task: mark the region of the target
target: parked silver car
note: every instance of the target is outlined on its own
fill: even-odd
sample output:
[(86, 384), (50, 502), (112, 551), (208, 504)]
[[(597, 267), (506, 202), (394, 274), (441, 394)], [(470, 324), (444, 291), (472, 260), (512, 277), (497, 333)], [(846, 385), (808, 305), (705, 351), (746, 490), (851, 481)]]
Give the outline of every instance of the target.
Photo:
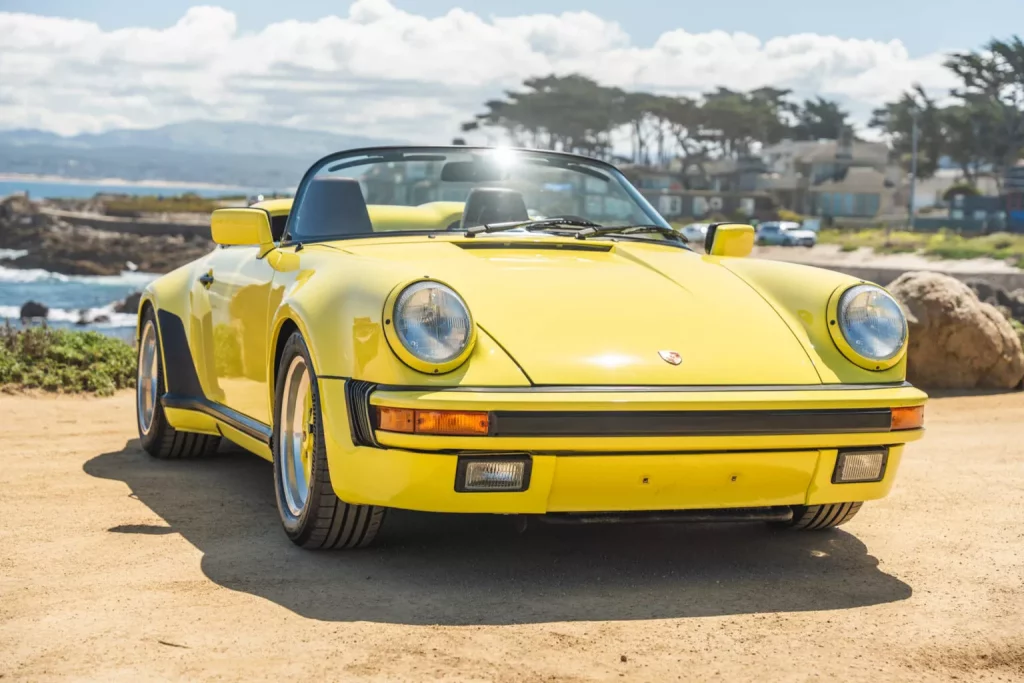
[(799, 223), (786, 221), (769, 221), (763, 223), (758, 227), (755, 238), (756, 244), (762, 246), (778, 245), (783, 246), (795, 246), (814, 247), (817, 241), (817, 235), (814, 231), (803, 229)]

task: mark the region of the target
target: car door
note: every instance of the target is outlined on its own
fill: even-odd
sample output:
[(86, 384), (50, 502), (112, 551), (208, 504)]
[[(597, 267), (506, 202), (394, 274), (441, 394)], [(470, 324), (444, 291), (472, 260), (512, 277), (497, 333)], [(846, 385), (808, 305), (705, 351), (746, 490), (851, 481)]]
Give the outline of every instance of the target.
[(219, 248), (210, 258), (207, 271), (203, 276), (208, 294), (212, 343), (213, 369), (223, 405), (265, 424), (271, 424), (269, 398), (267, 387), (267, 340), (269, 332), (269, 299), (274, 271), (264, 258), (259, 257), (260, 248), (256, 246), (234, 246)]

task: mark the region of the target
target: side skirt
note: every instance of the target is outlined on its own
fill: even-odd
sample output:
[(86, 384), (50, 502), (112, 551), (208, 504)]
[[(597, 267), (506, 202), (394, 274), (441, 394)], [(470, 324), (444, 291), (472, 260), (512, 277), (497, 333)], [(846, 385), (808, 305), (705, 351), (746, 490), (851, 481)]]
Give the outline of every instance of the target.
[[(166, 408), (192, 411), (211, 417), (227, 428), (219, 430), (223, 436), (264, 457), (269, 457), (272, 431), (271, 427), (220, 404), (204, 398), (168, 393), (161, 396), (161, 404)], [(234, 438), (237, 433), (242, 439)]]

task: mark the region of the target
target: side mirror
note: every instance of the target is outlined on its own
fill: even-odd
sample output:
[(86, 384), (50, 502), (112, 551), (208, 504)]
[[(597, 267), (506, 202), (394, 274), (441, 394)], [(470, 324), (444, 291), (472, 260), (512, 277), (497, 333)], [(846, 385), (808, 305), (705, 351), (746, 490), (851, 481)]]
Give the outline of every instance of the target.
[(224, 246), (257, 245), (261, 247), (260, 257), (273, 248), (273, 241), (271, 229), (270, 214), (265, 209), (247, 208), (227, 208), (214, 210), (211, 220), (211, 234), (214, 242)]
[(755, 232), (752, 226), (744, 224), (722, 223), (709, 226), (705, 240), (705, 251), (708, 255), (717, 256), (744, 257), (750, 254), (754, 245)]

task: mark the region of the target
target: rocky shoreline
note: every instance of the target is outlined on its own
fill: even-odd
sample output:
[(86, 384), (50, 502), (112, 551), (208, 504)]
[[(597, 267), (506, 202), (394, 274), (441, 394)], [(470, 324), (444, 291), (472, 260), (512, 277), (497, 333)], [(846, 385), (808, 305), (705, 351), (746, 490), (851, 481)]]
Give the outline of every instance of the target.
[(0, 249), (24, 251), (23, 255), (3, 262), (4, 267), (23, 269), (41, 269), (65, 275), (116, 275), (128, 270), (160, 274), (168, 272), (208, 253), (214, 246), (209, 237), (201, 234), (178, 235), (168, 234), (151, 235), (111, 232), (73, 225), (59, 217), (40, 210), (40, 205), (20, 195), (13, 195), (0, 200)]

